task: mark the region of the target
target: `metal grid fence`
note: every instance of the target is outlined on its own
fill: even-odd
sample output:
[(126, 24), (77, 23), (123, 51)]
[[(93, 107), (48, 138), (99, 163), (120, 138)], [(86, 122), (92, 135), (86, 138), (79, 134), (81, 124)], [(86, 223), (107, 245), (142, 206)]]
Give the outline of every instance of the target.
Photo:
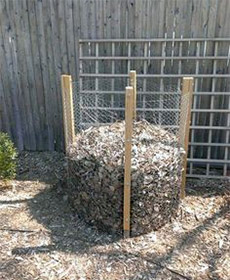
[[(190, 141), (187, 176), (192, 177), (229, 178), (230, 172), (230, 74), (229, 70), (230, 50), (230, 39), (223, 39), (219, 38), (211, 39), (189, 39), (163, 38), (161, 39), (142, 39), (80, 40), (79, 43), (80, 60), (79, 83), (83, 85), (84, 81), (91, 79), (95, 85), (92, 89), (92, 93), (106, 94), (111, 100), (112, 107), (116, 107), (116, 100), (118, 96), (124, 94), (123, 88), (115, 81), (122, 80), (127, 81), (129, 70), (134, 69), (137, 71), (139, 83), (137, 93), (142, 99), (143, 112), (145, 110), (146, 96), (160, 94), (167, 83), (180, 88), (182, 77), (190, 76), (194, 77), (194, 98), (193, 102)], [(111, 85), (110, 90), (102, 91), (99, 82), (106, 79)], [(164, 108), (158, 108), (160, 118), (164, 113)], [(151, 88), (153, 78), (156, 85), (153, 92)]]

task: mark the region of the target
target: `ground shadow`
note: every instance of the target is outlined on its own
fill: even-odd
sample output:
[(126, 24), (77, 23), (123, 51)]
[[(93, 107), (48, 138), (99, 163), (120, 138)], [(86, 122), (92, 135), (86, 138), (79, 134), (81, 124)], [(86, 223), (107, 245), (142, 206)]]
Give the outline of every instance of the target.
[[(39, 223), (44, 224), (52, 239), (51, 245), (43, 246), (20, 248), (16, 248), (11, 252), (18, 255), (40, 253), (55, 251), (59, 251), (70, 252), (75, 254), (94, 253), (95, 246), (109, 244), (118, 241), (119, 238), (115, 235), (103, 234), (93, 227), (86, 224), (74, 214), (65, 197), (65, 193), (62, 191), (64, 186), (60, 190), (60, 185), (56, 183), (56, 185), (48, 187), (44, 190), (36, 195), (33, 199), (28, 199), (27, 201), (31, 214)], [(214, 213), (212, 217), (208, 218), (200, 225), (191, 231), (185, 234), (175, 246), (168, 253), (159, 256), (154, 253), (143, 256), (141, 253), (131, 253), (121, 249), (100, 253), (107, 255), (115, 260), (121, 258), (125, 261), (134, 258), (144, 261), (150, 264), (154, 265), (154, 270), (138, 272), (139, 276), (151, 275), (152, 279), (159, 276), (165, 271), (173, 275), (175, 279), (193, 279), (190, 277), (179, 273), (168, 268), (167, 266), (175, 255), (184, 250), (196, 242), (201, 234), (209, 228), (215, 220), (229, 212), (229, 202), (224, 205), (222, 205), (219, 211)], [(214, 256), (206, 256), (209, 258), (210, 268), (215, 266)], [(130, 280), (139, 279), (134, 275), (129, 278)], [(210, 275), (217, 275), (210, 269)], [(10, 201), (9, 204), (21, 202), (17, 200), (16, 202)], [(95, 252), (99, 253), (95, 248)]]
[[(30, 254), (56, 250), (73, 252), (77, 254), (82, 253), (95, 246), (98, 245), (108, 244), (117, 240), (116, 236), (101, 233), (95, 228), (86, 224), (84, 221), (74, 214), (66, 199), (65, 195), (61, 192), (58, 185), (48, 187), (39, 193), (33, 198), (26, 201), (30, 211), (31, 216), (34, 218), (46, 228), (48, 234), (50, 234), (52, 240), (51, 245), (34, 247), (19, 248), (15, 248), (12, 253), (15, 254)], [(14, 203), (14, 201), (10, 201), (9, 204)], [(15, 203), (19, 203), (18, 199)], [(8, 202), (0, 202), (4, 204)], [(20, 201), (25, 203), (25, 200)]]
[[(51, 238), (51, 245), (31, 247), (16, 248), (11, 252), (17, 255), (43, 253), (45, 252), (58, 251), (68, 252), (76, 254), (92, 253), (96, 250), (95, 246), (100, 245), (106, 245), (117, 241), (121, 237), (100, 232), (94, 227), (88, 225), (74, 213), (69, 205), (64, 191), (66, 182), (62, 179), (59, 183), (47, 185), (47, 188), (43, 190), (31, 199), (27, 199), (11, 201), (1, 201), (0, 204), (10, 204), (26, 202), (29, 208), (32, 217), (44, 226)], [(213, 222), (230, 211), (229, 203), (221, 206), (220, 210), (207, 219), (200, 225), (189, 232), (185, 233), (174, 247), (164, 254), (158, 256), (155, 252), (144, 256), (140, 253), (131, 253), (121, 249), (102, 252), (115, 260), (118, 258), (122, 258), (124, 262), (132, 258), (139, 260), (144, 260), (148, 263), (154, 265), (154, 271), (143, 271), (137, 273), (141, 276), (151, 275), (152, 279), (158, 276), (164, 269), (175, 277), (171, 279), (191, 279), (191, 277), (170, 270), (167, 266), (175, 255), (181, 252), (196, 242), (201, 234), (208, 229)], [(221, 188), (217, 190), (206, 186), (188, 189), (188, 195), (197, 196), (209, 196), (229, 193), (229, 187)], [(31, 170), (22, 173), (19, 177), (20, 180), (31, 180), (37, 177), (41, 179), (41, 173), (33, 174)], [(211, 255), (206, 257), (209, 259), (210, 267), (213, 267), (213, 272), (210, 268), (210, 275), (216, 276), (214, 271), (215, 261), (213, 258), (217, 258), (218, 256)], [(45, 177), (44, 180), (50, 183), (50, 178), (47, 173), (47, 180)], [(128, 279), (140, 279), (133, 275)]]

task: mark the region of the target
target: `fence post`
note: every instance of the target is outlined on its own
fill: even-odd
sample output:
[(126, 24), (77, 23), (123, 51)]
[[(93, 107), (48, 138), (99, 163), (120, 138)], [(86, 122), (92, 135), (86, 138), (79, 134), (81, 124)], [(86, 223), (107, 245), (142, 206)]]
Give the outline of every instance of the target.
[(133, 120), (133, 113), (134, 95), (134, 91), (133, 87), (128, 86), (130, 87), (126, 87), (125, 110), (125, 154), (124, 175), (124, 201), (123, 218), (123, 222), (124, 238), (128, 238), (130, 235), (130, 203), (131, 197), (130, 199), (131, 193), (131, 154), (132, 142)]
[(73, 99), (72, 86), (72, 79), (71, 75), (62, 75), (61, 77), (62, 93), (62, 97), (63, 117), (64, 130), (65, 144), (65, 153), (68, 153), (68, 149), (69, 145), (73, 143), (75, 134), (74, 121)]
[(182, 200), (185, 196), (186, 174), (187, 166), (188, 145), (189, 141), (189, 133), (190, 129), (191, 113), (192, 102), (193, 90), (193, 80), (195, 80), (191, 77), (184, 77), (183, 80), (182, 86), (181, 107), (180, 116), (179, 137), (179, 141), (181, 145), (184, 149), (185, 153), (182, 166), (183, 166), (182, 176), (181, 187), (181, 195), (180, 193)]
[(133, 98), (134, 100), (133, 109), (133, 118), (135, 121), (136, 117), (136, 99), (137, 93), (136, 86), (137, 82), (136, 77), (136, 72), (135, 70), (131, 70), (129, 74), (130, 80), (130, 86), (133, 87), (133, 92), (134, 90), (133, 96), (134, 94)]

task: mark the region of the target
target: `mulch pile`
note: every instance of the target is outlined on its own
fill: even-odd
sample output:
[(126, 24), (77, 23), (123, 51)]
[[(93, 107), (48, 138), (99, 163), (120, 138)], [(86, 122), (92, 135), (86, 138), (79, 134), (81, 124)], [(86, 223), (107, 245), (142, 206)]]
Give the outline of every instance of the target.
[[(76, 140), (70, 149), (69, 158), (69, 182), (68, 190), (70, 199), (75, 210), (82, 217), (89, 223), (95, 225), (100, 229), (114, 233), (120, 234), (122, 230), (123, 202), (124, 165), (125, 133), (125, 122), (117, 122), (113, 124), (97, 127), (92, 127), (80, 133), (76, 136)], [(132, 174), (131, 219), (132, 235), (134, 236), (156, 230), (163, 226), (176, 214), (179, 203), (179, 196), (181, 176), (181, 163), (184, 150), (179, 147), (177, 139), (175, 135), (161, 128), (152, 125), (146, 121), (139, 121), (134, 123), (132, 146)]]

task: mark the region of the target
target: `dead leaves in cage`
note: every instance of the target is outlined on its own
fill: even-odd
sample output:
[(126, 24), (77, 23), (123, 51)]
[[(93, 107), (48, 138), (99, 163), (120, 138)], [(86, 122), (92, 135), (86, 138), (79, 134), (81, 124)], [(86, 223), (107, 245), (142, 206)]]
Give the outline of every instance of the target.
[[(125, 122), (117, 122), (113, 124), (97, 127), (91, 127), (77, 135), (75, 143), (71, 146), (69, 160), (69, 172), (70, 178), (69, 190), (70, 196), (77, 213), (81, 216), (88, 222), (97, 226), (101, 229), (113, 232), (120, 233), (122, 228), (123, 187), (124, 173), (124, 144)], [(179, 202), (179, 186), (181, 178), (181, 161), (184, 150), (179, 147), (177, 139), (175, 135), (161, 128), (152, 125), (146, 121), (140, 121), (134, 123), (132, 146), (132, 205), (131, 214), (132, 234), (137, 235), (151, 231), (159, 228), (169, 221), (171, 217), (175, 215)]]

